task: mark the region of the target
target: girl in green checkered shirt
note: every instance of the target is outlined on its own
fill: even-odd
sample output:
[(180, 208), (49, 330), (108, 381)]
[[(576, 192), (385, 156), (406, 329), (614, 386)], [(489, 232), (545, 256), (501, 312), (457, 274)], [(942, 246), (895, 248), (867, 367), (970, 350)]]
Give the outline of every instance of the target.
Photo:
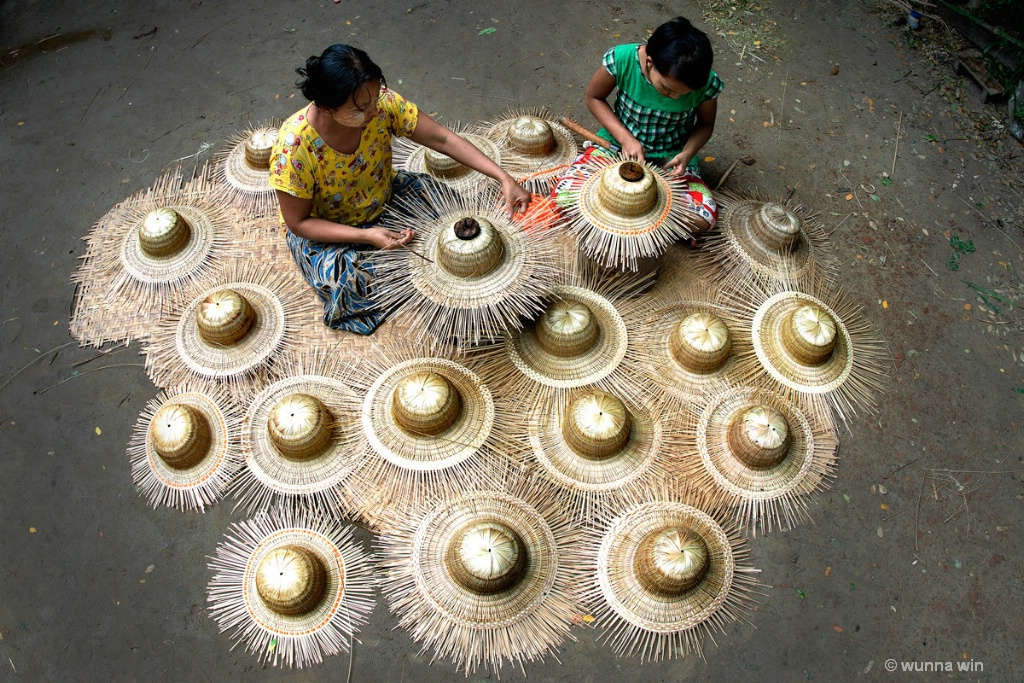
[[(704, 230), (715, 225), (717, 207), (700, 177), (696, 155), (713, 134), (717, 111), (717, 97), (724, 85), (712, 68), (713, 54), (709, 38), (684, 18), (678, 17), (656, 28), (646, 44), (626, 44), (610, 48), (586, 89), (585, 100), (590, 110), (603, 127), (597, 135), (618, 145), (626, 157), (655, 163), (675, 175), (685, 176), (690, 183), (690, 193)], [(608, 104), (608, 97), (617, 90), (614, 107)]]

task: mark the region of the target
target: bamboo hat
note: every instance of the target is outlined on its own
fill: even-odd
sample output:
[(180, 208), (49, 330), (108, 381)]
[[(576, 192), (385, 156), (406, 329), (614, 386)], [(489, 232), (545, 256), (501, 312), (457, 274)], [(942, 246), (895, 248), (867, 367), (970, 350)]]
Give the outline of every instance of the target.
[(210, 280), (231, 259), (241, 254), (236, 232), (243, 219), (240, 213), (219, 203), (213, 195), (210, 174), (206, 169), (194, 180), (186, 181), (180, 170), (176, 169), (157, 180), (153, 186), (121, 203), (95, 224), (86, 240), (88, 244), (83, 262), (71, 277), (79, 285), (70, 329), (80, 342), (100, 345), (107, 341), (127, 340), (151, 333), (153, 323), (167, 314), (175, 298), (190, 287)]
[(336, 521), (299, 511), (275, 510), (235, 524), (217, 549), (209, 564), (213, 574), (207, 594), (211, 614), (223, 631), (232, 630), (234, 639), (242, 644), (262, 662), (276, 666), (301, 667), (322, 662), (324, 657), (347, 651), (353, 634), (365, 624), (373, 607), (371, 559), (352, 538), (350, 528), (343, 528)]
[(536, 316), (542, 309), (549, 290), (561, 278), (565, 257), (557, 240), (548, 239), (550, 226), (536, 226), (531, 223), (512, 223), (505, 214), (500, 194), (492, 189), (465, 198), (446, 186), (431, 187), (429, 202), (404, 203), (389, 222), (390, 227), (417, 229), (416, 253), (406, 250), (381, 251), (374, 257), (378, 284), (374, 294), (382, 308), (409, 314), (420, 322), (421, 334), (429, 331), (438, 340), (453, 341), (460, 346), (495, 339), (504, 331), (521, 327), (522, 319)]
[(669, 298), (662, 298), (652, 305), (653, 310), (647, 317), (635, 349), (647, 376), (667, 403), (677, 407), (721, 386), (735, 382), (736, 345), (744, 342), (733, 333), (739, 324), (728, 310), (709, 295), (701, 298), (686, 296), (669, 304)]
[(682, 458), (677, 461), (685, 478), (700, 490), (713, 492), (712, 497), (717, 501), (735, 509), (740, 524), (756, 536), (759, 527), (766, 532), (776, 527), (790, 529), (806, 516), (806, 497), (815, 491), (827, 487), (835, 469), (838, 441), (834, 425), (830, 420), (824, 421), (801, 402), (790, 401), (767, 390), (748, 387), (735, 387), (721, 392), (710, 399), (700, 412), (695, 425), (681, 432), (686, 449), (699, 454), (699, 458)]
[(579, 153), (578, 146), (571, 132), (552, 118), (546, 109), (509, 110), (499, 120), (482, 123), (481, 130), (483, 135), (498, 145), (503, 165), (509, 173), (525, 184), (531, 192), (549, 193), (554, 182), (577, 157)]
[(153, 507), (164, 505), (182, 510), (203, 510), (221, 497), (224, 490), (238, 469), (237, 460), (241, 427), (241, 408), (220, 388), (214, 384), (195, 382), (168, 389), (150, 401), (140, 414), (128, 446), (133, 480), (137, 488)]
[(754, 374), (762, 369), (789, 399), (799, 394), (810, 398), (815, 405), (829, 406), (846, 422), (848, 414), (855, 415), (858, 408), (873, 410), (876, 396), (884, 387), (887, 376), (886, 353), (884, 346), (863, 316), (860, 308), (849, 301), (841, 291), (836, 291), (823, 298), (795, 290), (784, 290), (773, 294), (751, 287), (737, 294), (738, 305), (748, 310), (752, 351), (740, 354), (737, 371), (741, 375)]
[(518, 489), (524, 496), (497, 490), (474, 490), (432, 508), (427, 508), (379, 536), (378, 550), (387, 573), (381, 585), (391, 608), (414, 639), (433, 649), (436, 657), (450, 658), (468, 673), (482, 666), (498, 670), (505, 660), (520, 663), (542, 658), (568, 637), (576, 607), (575, 592), (579, 577), (574, 563), (569, 560), (570, 544), (576, 538), (560, 508), (545, 496), (546, 486)]
[[(492, 179), (435, 150), (419, 145), (404, 137), (395, 137), (393, 141), (393, 160), (396, 168), (416, 173), (423, 173), (442, 183), (460, 191), (475, 190), (496, 182)], [(452, 131), (467, 140), (498, 165), (502, 165), (502, 158), (498, 146), (487, 138), (479, 134), (466, 131), (460, 126), (456, 126)]]
[(751, 575), (757, 571), (746, 566), (747, 552), (734, 528), (723, 528), (716, 519), (699, 508), (674, 500), (661, 499), (640, 503), (620, 513), (599, 528), (589, 531), (589, 553), (594, 559), (597, 568), (587, 587), (587, 598), (598, 625), (606, 629), (602, 637), (619, 654), (638, 654), (644, 659), (654, 660), (681, 657), (694, 650), (703, 658), (703, 637), (724, 631), (725, 625), (742, 617), (752, 607), (751, 591), (758, 585)]
[(653, 483), (665, 479), (661, 455), (666, 430), (664, 420), (647, 407), (630, 406), (612, 394), (593, 388), (584, 388), (572, 392), (567, 406), (560, 411), (553, 407), (528, 422), (527, 431), (532, 458), (540, 465), (541, 476), (555, 484), (574, 519), (589, 522), (597, 509), (609, 506), (618, 507), (644, 498)]
[(304, 283), (267, 265), (238, 262), (227, 270), (213, 284), (194, 289), (178, 315), (161, 323), (146, 346), (146, 367), (156, 385), (166, 386), (190, 377), (225, 380), (240, 388), (268, 366), (276, 353), (288, 347), (300, 319), (315, 319), (317, 314), (314, 302), (307, 298)]
[(357, 464), (351, 476), (342, 481), (339, 490), (342, 507), (375, 526), (389, 513), (400, 514), (416, 503), (447, 499), (471, 486), (500, 485), (507, 473), (507, 459), (501, 454), (509, 450), (505, 413), (497, 413), (491, 393), (469, 362), (440, 355), (424, 355), (423, 350), (413, 344), (394, 341), (374, 347), (359, 364), (353, 365), (344, 380), (354, 388), (362, 446), (357, 451)]
[(301, 500), (323, 511), (332, 512), (336, 503), (335, 488), (354, 466), (358, 437), (358, 414), (353, 408), (355, 393), (340, 377), (342, 367), (336, 356), (321, 349), (288, 358), (279, 368), (283, 377), (262, 389), (251, 401), (243, 422), (241, 451), (246, 467), (232, 486), (241, 504), (250, 510), (265, 509), (276, 502), (287, 500)]
[(838, 263), (827, 250), (829, 243), (827, 236), (813, 214), (798, 206), (757, 196), (724, 194), (720, 199), (720, 214), (717, 232), (708, 235), (706, 247), (699, 256), (697, 266), (708, 277), (740, 274), (762, 281), (802, 284), (822, 277), (830, 286), (838, 280)]
[(278, 136), (279, 121), (272, 121), (262, 125), (252, 126), (228, 139), (226, 143), (226, 149), (215, 156), (217, 178), (223, 185), (226, 197), (248, 214), (266, 215), (276, 208), (275, 194), (269, 183), (271, 153)]
[(581, 165), (565, 186), (563, 208), (568, 212), (570, 229), (578, 235), (582, 249), (596, 262), (607, 268), (635, 271), (639, 268), (639, 259), (659, 257), (674, 242), (691, 237), (694, 217), (682, 197), (683, 181), (650, 164), (593, 154), (587, 163)]

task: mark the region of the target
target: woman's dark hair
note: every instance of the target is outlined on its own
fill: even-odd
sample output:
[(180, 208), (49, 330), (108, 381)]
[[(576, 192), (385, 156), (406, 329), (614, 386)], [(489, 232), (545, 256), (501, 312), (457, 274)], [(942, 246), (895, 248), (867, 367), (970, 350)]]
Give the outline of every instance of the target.
[(692, 25), (690, 21), (682, 17), (677, 17), (658, 27), (648, 40), (646, 51), (658, 72), (677, 80), (694, 90), (702, 89), (707, 83), (713, 62), (713, 51), (707, 35)]
[(374, 63), (364, 51), (348, 45), (337, 44), (329, 47), (318, 57), (314, 56), (307, 59), (305, 67), (295, 70), (304, 79), (296, 83), (305, 98), (322, 108), (331, 109), (344, 105), (358, 88), (368, 82), (378, 80), (385, 84), (381, 69)]

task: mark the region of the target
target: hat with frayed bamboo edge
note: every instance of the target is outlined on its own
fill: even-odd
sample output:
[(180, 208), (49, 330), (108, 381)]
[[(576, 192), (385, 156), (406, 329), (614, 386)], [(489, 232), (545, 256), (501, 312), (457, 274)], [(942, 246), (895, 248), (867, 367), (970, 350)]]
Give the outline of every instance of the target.
[(238, 237), (245, 216), (216, 200), (210, 169), (205, 166), (198, 176), (189, 181), (178, 167), (159, 178), (152, 186), (117, 205), (96, 223), (86, 238), (86, 254), (71, 279), (78, 285), (70, 325), (71, 334), (82, 344), (99, 346), (109, 341), (126, 341), (147, 336), (161, 319), (169, 314), (175, 299), (190, 288), (212, 279), (228, 263), (242, 253)]
[(694, 408), (686, 427), (670, 437), (681, 452), (688, 454), (673, 461), (676, 470), (697, 489), (706, 492), (713, 505), (733, 509), (739, 524), (754, 536), (778, 528), (789, 531), (807, 517), (807, 500), (812, 493), (828, 487), (835, 473), (838, 439), (834, 423), (809, 409), (804, 401), (786, 399), (769, 390), (741, 386), (722, 390)]
[(216, 179), (223, 187), (226, 199), (248, 214), (259, 216), (268, 215), (277, 208), (275, 193), (269, 184), (271, 152), (278, 136), (280, 120), (273, 120), (257, 125), (251, 125), (245, 130), (232, 136), (225, 142), (226, 148), (214, 156), (216, 168)]
[(546, 108), (511, 109), (496, 120), (481, 122), (479, 132), (498, 145), (503, 167), (532, 193), (549, 194), (555, 183), (579, 154), (579, 148), (572, 133), (554, 119)]
[(838, 262), (828, 249), (830, 242), (816, 216), (803, 208), (755, 194), (723, 193), (715, 196), (720, 208), (717, 230), (708, 234), (694, 264), (703, 277), (715, 280), (722, 278), (752, 279), (764, 283), (787, 283), (798, 288), (820, 281), (831, 290), (838, 281)]
[(530, 458), (538, 464), (532, 470), (553, 484), (564, 507), (577, 523), (590, 524), (599, 509), (619, 509), (646, 498), (666, 476), (665, 459), (669, 454), (664, 441), (670, 430), (668, 415), (649, 406), (631, 406), (612, 394), (590, 386), (570, 392), (567, 406), (560, 410), (552, 406), (538, 406), (538, 413), (528, 417), (526, 429), (529, 441), (529, 450), (521, 449), (523, 457)]
[(211, 284), (191, 290), (177, 316), (168, 316), (152, 334), (145, 346), (147, 371), (156, 386), (170, 386), (191, 378), (225, 380), (235, 394), (250, 392), (258, 374), (267, 370), (276, 354), (291, 347), (300, 321), (319, 318), (319, 309), (307, 295), (305, 283), (267, 264), (240, 262), (231, 265)]
[(356, 632), (366, 624), (374, 605), (372, 589), (374, 568), (371, 558), (352, 537), (351, 527), (343, 527), (338, 521), (302, 510), (274, 509), (233, 525), (210, 559), (209, 566), (213, 574), (206, 593), (210, 613), (222, 631), (231, 630), (233, 639), (242, 644), (264, 664), (301, 668), (322, 662), (324, 657), (347, 651)]
[(163, 505), (185, 511), (192, 510), (205, 511), (205, 507), (219, 500), (238, 469), (237, 454), (240, 440), (242, 409), (223, 389), (214, 383), (194, 381), (168, 389), (149, 402), (139, 416), (127, 450), (131, 466), (132, 477), (138, 491), (154, 508)]
[(434, 507), (425, 507), (379, 536), (376, 549), (386, 573), (380, 585), (391, 609), (414, 640), (433, 650), (433, 658), (449, 658), (468, 674), (482, 667), (498, 671), (505, 661), (518, 665), (554, 654), (557, 647), (568, 638), (578, 608), (576, 591), (582, 576), (574, 557), (577, 534), (548, 488), (540, 482), (524, 482), (505, 490), (473, 489)]
[(739, 333), (750, 336), (752, 346), (737, 355), (737, 373), (744, 383), (772, 388), (789, 400), (802, 395), (817, 414), (834, 412), (845, 424), (860, 410), (874, 412), (876, 397), (885, 389), (889, 374), (888, 352), (877, 333), (864, 317), (862, 307), (854, 303), (840, 290), (832, 291), (823, 283), (809, 289), (812, 293), (786, 289), (771, 291), (752, 284), (735, 291), (729, 304), (736, 310), (743, 328)]
[(522, 327), (522, 320), (538, 316), (552, 287), (561, 280), (568, 258), (566, 241), (553, 239), (560, 227), (546, 214), (530, 214), (545, 219), (539, 222), (530, 218), (514, 221), (507, 219), (500, 194), (493, 187), (465, 197), (446, 186), (435, 184), (427, 188), (427, 202), (403, 202), (384, 219), (390, 228), (417, 230), (417, 240), (410, 248), (381, 251), (373, 256), (376, 279), (375, 297), (381, 307), (414, 318), (421, 342), (429, 332), (434, 342), (453, 343), (458, 347), (496, 340), (504, 332)]
[(243, 421), (240, 457), (245, 466), (230, 488), (240, 505), (251, 512), (286, 503), (301, 503), (326, 514), (336, 514), (337, 502), (336, 487), (355, 465), (356, 445), (359, 439), (359, 414), (355, 404), (355, 392), (342, 378), (345, 366), (337, 353), (321, 348), (287, 355), (275, 365), (280, 378), (266, 385), (252, 398)]
[(502, 343), (472, 350), (471, 354), (482, 359), (481, 372), (485, 380), (511, 409), (529, 414), (554, 402), (561, 408), (566, 405), (568, 392), (591, 384), (632, 404), (644, 404), (650, 392), (635, 354), (627, 353), (631, 339), (636, 338), (646, 310), (647, 298), (634, 296), (648, 281), (617, 274), (603, 277), (584, 259), (580, 257), (564, 283), (552, 288), (548, 305), (539, 316), (519, 330), (507, 332)]
[[(489, 184), (498, 184), (495, 180), (472, 169), (442, 153), (418, 144), (405, 137), (394, 137), (393, 142), (393, 163), (396, 169), (427, 174), (432, 178), (459, 191), (478, 190)], [(498, 165), (503, 164), (498, 145), (478, 133), (471, 132), (465, 127), (457, 124), (448, 128), (467, 140)]]
[(747, 565), (749, 552), (734, 525), (721, 523), (718, 515), (685, 501), (689, 498), (676, 494), (666, 493), (623, 510), (610, 510), (602, 523), (586, 531), (584, 553), (593, 569), (585, 587), (585, 603), (603, 632), (599, 638), (620, 655), (637, 655), (646, 660), (672, 659), (695, 652), (703, 658), (703, 640), (725, 632), (725, 625), (743, 618), (756, 604), (755, 596), (762, 588), (753, 575), (759, 571)]
[(654, 393), (663, 409), (676, 412), (699, 397), (722, 387), (734, 384), (737, 378), (735, 371), (737, 352), (749, 340), (737, 337), (734, 331), (740, 325), (734, 313), (720, 303), (721, 295), (717, 290), (698, 282), (664, 291), (650, 299), (650, 311), (640, 328), (639, 339), (633, 346)]
[(648, 163), (629, 160), (621, 156), (592, 154), (587, 162), (574, 167), (560, 182), (559, 203), (568, 216), (569, 230), (578, 235), (581, 248), (596, 262), (607, 268), (636, 272), (642, 260), (659, 258), (672, 243), (692, 237), (696, 216), (689, 208), (692, 201), (683, 191), (684, 181)]
[(416, 504), (448, 499), (473, 486), (499, 487), (508, 477), (511, 462), (505, 455), (513, 446), (512, 423), (507, 414), (496, 410), (491, 392), (474, 369), (473, 360), (432, 353), (410, 342), (396, 340), (375, 345), (358, 363), (353, 363), (343, 380), (354, 389), (361, 443), (353, 451), (354, 471), (339, 484), (338, 493), (342, 509), (359, 516), (372, 527), (378, 527), (390, 514), (401, 515)]

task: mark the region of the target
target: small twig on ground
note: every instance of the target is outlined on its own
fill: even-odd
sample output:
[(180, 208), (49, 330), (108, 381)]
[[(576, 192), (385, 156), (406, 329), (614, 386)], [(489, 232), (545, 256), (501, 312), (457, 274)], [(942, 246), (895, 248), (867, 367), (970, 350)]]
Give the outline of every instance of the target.
[(920, 510), (924, 484), (928, 477), (926, 476), (922, 480), (919, 489), (919, 494), (917, 504), (915, 522), (915, 552), (919, 552), (919, 530)]
[(936, 277), (938, 277), (937, 273), (925, 262), (921, 259), (919, 257), (919, 259), (926, 268)]
[(854, 214), (850, 213), (831, 230), (826, 236), (829, 237), (847, 220)]
[(788, 84), (789, 69), (787, 68), (786, 76), (785, 76), (783, 84), (783, 89), (780, 107), (780, 115), (778, 139), (781, 139), (781, 134), (784, 123), (784, 112), (786, 91)]
[(76, 133), (92, 105), (104, 87), (102, 85), (96, 92), (85, 109), (79, 121), (76, 125), (69, 139), (68, 144), (73, 144)]
[(75, 344), (77, 342), (69, 342), (56, 347), (38, 355), (38, 356), (13, 374), (0, 386), (0, 390), (7, 386), (14, 378), (26, 369), (51, 353), (56, 352), (68, 346)]
[(43, 389), (33, 392), (37, 395), (40, 395), (64, 383), (87, 374), (111, 368), (122, 367), (144, 367), (144, 364), (140, 363), (131, 363), (129, 364), (115, 364), (89, 370), (73, 375)]
[(984, 220), (988, 220), (988, 218), (976, 207), (972, 205), (962, 198), (958, 196), (957, 198), (967, 206), (973, 210)]
[(174, 53), (172, 56), (176, 56), (181, 53), (194, 47), (197, 45), (208, 36), (224, 27), (241, 17), (243, 15), (238, 15), (199, 37), (196, 41)]
[(1024, 253), (1024, 249), (1018, 244), (1004, 231), (1000, 228), (997, 221), (994, 226), (1010, 243), (1023, 253)]
[(897, 135), (895, 145), (892, 165), (890, 173), (890, 177), (893, 177), (895, 173), (896, 162), (898, 153), (898, 149), (901, 132), (901, 126), (903, 113), (901, 109), (897, 126)]
[(722, 186), (731, 173), (740, 162), (742, 162), (747, 165), (753, 164), (756, 160), (751, 156), (745, 156), (735, 160), (719, 180), (714, 189), (717, 190)]
[(921, 456), (891, 471), (884, 477), (879, 482), (883, 482), (891, 476), (897, 472), (922, 459), (925, 456)]
[(84, 360), (78, 361), (72, 364), (71, 367), (75, 368), (107, 355), (113, 352), (127, 348), (126, 344), (122, 343), (114, 347), (100, 351), (93, 356)]

